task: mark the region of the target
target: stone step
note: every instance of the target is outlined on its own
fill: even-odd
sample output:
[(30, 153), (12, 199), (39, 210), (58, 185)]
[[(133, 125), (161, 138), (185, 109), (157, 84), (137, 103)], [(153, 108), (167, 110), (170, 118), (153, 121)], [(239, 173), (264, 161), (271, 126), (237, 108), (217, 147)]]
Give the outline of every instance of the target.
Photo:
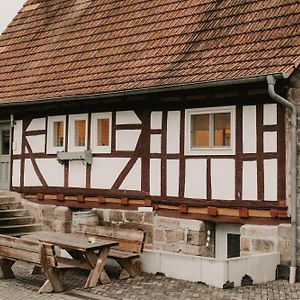
[(0, 210), (0, 220), (1, 218), (16, 217), (23, 216), (27, 216), (29, 215), (29, 211), (26, 209), (20, 208), (22, 209), (12, 209), (4, 210)]
[(0, 218), (0, 227), (1, 225), (5, 226), (12, 225), (31, 224), (34, 224), (35, 220), (33, 217), (29, 216), (18, 216), (16, 217)]
[(15, 197), (11, 196), (2, 196), (1, 194), (0, 199), (0, 203), (7, 202), (15, 202), (17, 201)]
[(0, 229), (0, 234), (13, 234), (21, 232), (36, 231), (40, 230), (41, 226), (40, 224), (23, 224), (25, 225), (20, 224), (22, 225), (18, 225), (2, 226), (1, 224)]
[(6, 210), (17, 209), (22, 208), (22, 203), (20, 202), (4, 202), (0, 203), (0, 210)]

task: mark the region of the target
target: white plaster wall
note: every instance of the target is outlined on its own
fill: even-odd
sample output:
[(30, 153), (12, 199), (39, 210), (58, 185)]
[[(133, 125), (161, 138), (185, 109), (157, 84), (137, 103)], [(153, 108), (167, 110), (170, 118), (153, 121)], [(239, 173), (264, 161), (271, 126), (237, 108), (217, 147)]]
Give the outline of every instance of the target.
[(138, 117), (134, 111), (118, 111), (120, 112), (116, 112), (116, 123), (117, 125), (126, 124), (141, 124), (141, 120)]
[(211, 175), (212, 197), (213, 199), (228, 200), (235, 200), (235, 159), (211, 159)]
[(169, 113), (168, 111), (167, 124), (167, 153), (179, 153), (180, 149), (180, 111), (170, 111)]
[(216, 224), (216, 243), (215, 245), (216, 253), (215, 255), (217, 259), (227, 259), (227, 254), (228, 256), (227, 249), (227, 234), (240, 234), (240, 229), (241, 225), (227, 224), (219, 223), (221, 224)]
[(244, 106), (243, 109), (243, 152), (246, 153), (255, 153), (257, 149), (256, 148), (256, 140), (257, 136), (256, 131), (256, 107), (257, 106), (254, 105), (250, 106)]
[(243, 164), (243, 174), (242, 179), (243, 177), (242, 190), (242, 199), (245, 200), (256, 200), (257, 198), (257, 162), (255, 161), (244, 161)]
[(45, 127), (46, 121), (46, 119), (44, 118), (37, 118), (32, 120), (27, 128), (27, 131), (41, 130), (45, 130), (46, 126)]
[(150, 152), (153, 153), (161, 153), (161, 134), (152, 134), (150, 138)]
[(117, 130), (116, 133), (116, 150), (121, 151), (134, 151), (136, 147), (141, 131), (142, 130)]
[(277, 132), (264, 132), (263, 137), (263, 146), (264, 152), (277, 152)]
[(268, 160), (264, 160), (264, 199), (266, 200), (273, 201), (277, 201), (277, 159), (270, 159)]
[(24, 185), (27, 186), (31, 186), (33, 187), (38, 186), (42, 186), (41, 182), (40, 181), (37, 176), (32, 164), (32, 163), (30, 159), (25, 159), (24, 177)]
[[(43, 134), (44, 135), (28, 136), (27, 135), (27, 140), (34, 154), (35, 153), (44, 153), (45, 151), (45, 135)], [(27, 146), (26, 149), (26, 153), (28, 153)]]
[(86, 167), (83, 163), (82, 161), (70, 161), (69, 164), (69, 187), (73, 187), (84, 188), (86, 187)]
[(64, 166), (59, 163), (55, 158), (49, 159), (36, 159), (36, 162), (48, 186), (64, 186)]
[(263, 124), (266, 125), (276, 125), (277, 123), (277, 104), (264, 104), (263, 109)]
[(192, 198), (196, 198), (205, 199), (207, 198), (206, 191), (207, 176), (206, 173), (206, 159), (187, 159), (185, 165), (185, 197)]
[(174, 196), (178, 197), (179, 187), (179, 160), (167, 160), (167, 195), (170, 196)]
[(22, 140), (22, 134), (23, 122), (22, 120), (18, 120), (16, 121), (15, 122), (13, 136), (13, 154), (17, 155), (20, 154), (21, 154)]
[(155, 195), (153, 196), (161, 195), (161, 160), (159, 159), (151, 159), (150, 162), (150, 195)]
[(94, 158), (93, 163), (91, 167), (91, 187), (94, 188), (106, 189), (110, 189), (118, 177), (121, 172), (129, 161), (129, 158)]
[(19, 160), (13, 160), (12, 173), (12, 186), (17, 187), (21, 186), (20, 185), (20, 165), (21, 161)]
[(151, 115), (151, 129), (162, 129), (162, 112), (160, 111), (156, 112), (152, 112)]
[(139, 158), (134, 165), (124, 180), (120, 187), (120, 189), (127, 190), (141, 190), (141, 159)]

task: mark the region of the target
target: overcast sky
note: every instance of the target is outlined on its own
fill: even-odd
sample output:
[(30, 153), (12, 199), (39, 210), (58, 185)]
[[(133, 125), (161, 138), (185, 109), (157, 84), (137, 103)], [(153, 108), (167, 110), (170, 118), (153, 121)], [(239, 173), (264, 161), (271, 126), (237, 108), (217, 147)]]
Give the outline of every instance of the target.
[(1, 0), (0, 3), (0, 33), (2, 33), (10, 22), (20, 9), (25, 2), (27, 0)]

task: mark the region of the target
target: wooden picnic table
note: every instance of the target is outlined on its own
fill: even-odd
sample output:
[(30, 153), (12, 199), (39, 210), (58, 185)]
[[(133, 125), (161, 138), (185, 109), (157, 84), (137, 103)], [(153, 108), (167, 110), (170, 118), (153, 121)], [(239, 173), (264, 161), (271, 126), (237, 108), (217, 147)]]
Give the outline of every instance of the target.
[(37, 240), (41, 242), (46, 242), (65, 250), (69, 253), (72, 258), (62, 257), (57, 257), (57, 261), (66, 266), (82, 268), (90, 270), (85, 286), (85, 288), (88, 288), (96, 286), (98, 281), (104, 283), (111, 282), (105, 271), (104, 267), (110, 248), (118, 245), (118, 241), (102, 240), (92, 243), (86, 238), (77, 236), (75, 234), (45, 231), (37, 231), (22, 236), (21, 239), (32, 240)]

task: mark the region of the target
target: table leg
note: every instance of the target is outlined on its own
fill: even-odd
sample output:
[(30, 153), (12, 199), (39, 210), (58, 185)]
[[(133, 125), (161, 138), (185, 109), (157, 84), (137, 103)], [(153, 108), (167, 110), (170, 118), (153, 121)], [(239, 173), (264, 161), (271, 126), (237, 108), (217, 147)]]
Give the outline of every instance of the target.
[(86, 283), (85, 288), (95, 287), (100, 278), (102, 271), (104, 271), (104, 267), (109, 250), (108, 246), (99, 251), (98, 255), (93, 251), (88, 251), (86, 252), (86, 256), (87, 260), (91, 267), (91, 270)]

